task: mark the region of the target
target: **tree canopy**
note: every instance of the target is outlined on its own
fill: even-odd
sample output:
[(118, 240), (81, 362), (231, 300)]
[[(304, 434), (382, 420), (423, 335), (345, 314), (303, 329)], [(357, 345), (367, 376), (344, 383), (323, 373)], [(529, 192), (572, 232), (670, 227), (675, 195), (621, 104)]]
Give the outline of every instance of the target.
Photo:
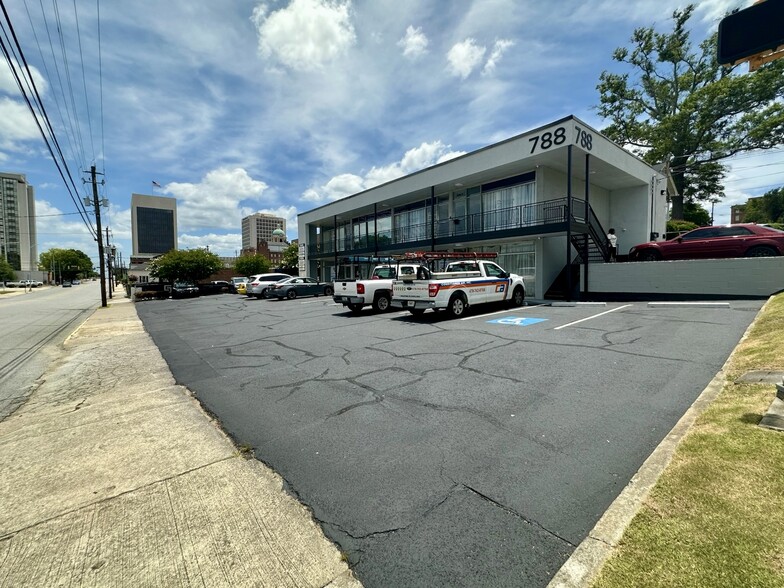
[(284, 250), (282, 260), (283, 267), (294, 268), (298, 267), (299, 261), (299, 247), (298, 243), (292, 243)]
[(245, 254), (236, 259), (234, 269), (235, 273), (240, 276), (249, 276), (255, 274), (265, 273), (269, 271), (270, 267), (270, 262), (267, 258), (260, 254)]
[(219, 256), (204, 249), (194, 249), (192, 250), (173, 250), (152, 260), (149, 265), (150, 276), (165, 281), (189, 281), (194, 282), (205, 279), (218, 271), (223, 267)]
[(784, 186), (770, 191), (760, 197), (754, 198), (750, 198), (745, 205), (744, 214), (746, 222), (765, 223), (784, 223)]
[(89, 256), (80, 250), (53, 248), (40, 254), (38, 266), (39, 270), (51, 271), (57, 281), (88, 277), (93, 274), (93, 263)]
[(0, 257), (0, 282), (10, 281), (15, 279), (16, 277), (15, 273), (12, 267), (4, 258)]
[(784, 141), (784, 59), (768, 63), (754, 73), (741, 75), (736, 72), (737, 67), (721, 67), (716, 60), (717, 32), (710, 35), (699, 47), (699, 51), (693, 50), (687, 25), (695, 7), (690, 5), (673, 13), (674, 26), (671, 33), (658, 33), (653, 27), (637, 28), (632, 35), (630, 48), (620, 47), (613, 54), (613, 59), (631, 69), (630, 73), (602, 72), (597, 88), (600, 93), (599, 114), (610, 122), (604, 132), (608, 137), (630, 149), (650, 163), (668, 163), (679, 195), (673, 198), (672, 218), (683, 219), (683, 201), (705, 200), (724, 196), (723, 182), (727, 168), (721, 161), (742, 152), (776, 147)]

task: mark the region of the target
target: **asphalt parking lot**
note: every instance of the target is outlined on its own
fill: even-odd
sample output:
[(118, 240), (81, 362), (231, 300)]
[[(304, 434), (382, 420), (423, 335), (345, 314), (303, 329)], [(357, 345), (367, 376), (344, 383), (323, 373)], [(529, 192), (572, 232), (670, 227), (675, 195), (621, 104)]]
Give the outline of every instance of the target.
[(357, 576), (367, 586), (545, 586), (648, 456), (722, 366), (764, 301), (731, 301), (723, 306), (650, 306), (644, 302), (568, 307), (476, 308), (460, 321), (430, 312), (416, 318), (402, 312), (353, 315), (324, 298), (272, 301), (224, 295), (187, 300), (148, 301), (137, 305), (138, 312), (179, 382), (189, 387), (237, 441), (254, 447), (255, 455), (280, 473), (299, 500), (310, 507), (329, 537), (346, 552)]

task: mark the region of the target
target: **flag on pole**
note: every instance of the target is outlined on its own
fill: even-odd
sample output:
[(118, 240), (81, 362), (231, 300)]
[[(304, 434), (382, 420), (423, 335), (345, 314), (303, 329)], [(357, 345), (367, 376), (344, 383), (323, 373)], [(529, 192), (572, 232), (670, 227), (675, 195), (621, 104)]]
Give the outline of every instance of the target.
[(157, 182), (156, 181), (152, 181), (152, 185), (155, 187), (161, 188), (162, 186)]

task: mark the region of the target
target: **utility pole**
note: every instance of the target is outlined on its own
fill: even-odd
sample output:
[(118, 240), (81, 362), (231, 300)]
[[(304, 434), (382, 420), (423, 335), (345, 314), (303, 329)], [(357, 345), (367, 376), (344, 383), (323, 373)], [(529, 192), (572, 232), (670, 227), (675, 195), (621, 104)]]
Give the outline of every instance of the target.
[(100, 213), (100, 204), (98, 195), (98, 191), (96, 175), (97, 175), (96, 168), (93, 164), (90, 169), (93, 194), (93, 203), (95, 210), (98, 248), (99, 255), (100, 271), (101, 299), (101, 303), (102, 307), (107, 307), (106, 287), (105, 278), (105, 263)]
[(109, 227), (107, 226), (105, 230), (106, 234), (107, 262), (108, 278), (109, 288), (108, 292), (109, 296), (109, 300), (113, 298), (112, 294), (113, 290), (113, 281), (111, 257), (111, 247), (109, 237)]

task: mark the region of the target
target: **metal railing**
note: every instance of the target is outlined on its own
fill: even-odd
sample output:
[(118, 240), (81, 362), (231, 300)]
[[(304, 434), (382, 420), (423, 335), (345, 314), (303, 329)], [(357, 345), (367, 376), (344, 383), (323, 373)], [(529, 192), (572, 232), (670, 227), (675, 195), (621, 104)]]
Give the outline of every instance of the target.
[[(401, 246), (411, 243), (420, 243), (427, 240), (460, 236), (470, 237), (481, 234), (484, 239), (497, 232), (567, 223), (567, 198), (557, 199), (437, 220), (435, 223), (426, 222), (396, 227), (391, 230), (381, 231), (376, 236), (368, 235), (357, 239), (350, 237), (343, 239), (325, 239), (322, 243), (309, 245), (309, 255), (320, 255), (377, 249), (383, 250), (393, 246)], [(593, 212), (586, 204), (584, 200), (572, 198), (571, 215), (572, 222), (587, 223), (593, 239), (606, 254), (605, 238), (600, 223)]]

